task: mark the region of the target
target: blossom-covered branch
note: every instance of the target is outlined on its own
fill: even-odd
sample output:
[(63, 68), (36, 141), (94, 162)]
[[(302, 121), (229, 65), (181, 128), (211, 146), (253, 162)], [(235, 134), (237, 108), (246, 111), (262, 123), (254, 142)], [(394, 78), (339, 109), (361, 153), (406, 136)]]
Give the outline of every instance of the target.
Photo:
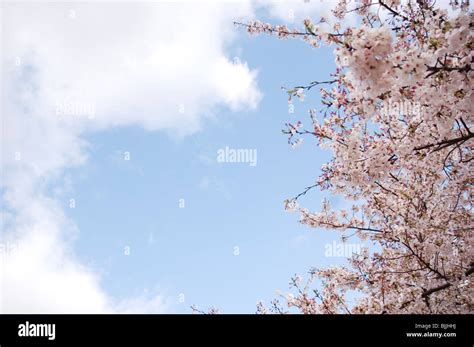
[[(299, 144), (303, 136), (314, 138), (320, 146), (332, 151), (332, 159), (321, 168), (321, 175), (298, 195), (285, 201), (285, 208), (301, 213), (301, 223), (315, 228), (332, 230), (341, 234), (343, 241), (350, 237), (357, 237), (376, 245), (348, 258), (349, 266), (310, 271), (308, 281), (304, 283), (298, 276), (290, 283), (296, 294), (283, 295), (284, 301), (275, 300), (269, 310), (261, 303), (258, 308), (259, 312), (287, 313), (294, 309), (304, 313), (468, 313), (474, 311), (474, 287), (472, 279), (474, 261), (473, 174), (473, 98), (474, 22), (468, 1), (452, 1), (453, 10), (441, 9), (434, 1), (366, 0), (356, 3), (339, 0), (333, 11), (333, 19), (304, 20), (301, 30), (256, 21), (241, 25), (251, 34), (275, 34), (279, 38), (303, 39), (313, 47), (328, 45), (334, 47), (336, 69), (325, 80), (287, 89), (289, 98), (305, 99), (305, 93), (318, 86), (323, 106), (321, 110), (310, 110), (309, 125), (304, 127), (302, 120), (288, 122), (284, 131), (292, 145)], [(335, 209), (325, 200), (321, 211), (314, 212), (300, 206), (301, 200), (309, 197), (317, 187), (352, 202), (349, 209)], [(360, 293), (358, 301), (349, 302), (345, 295), (351, 290)], [(357, 15), (356, 26), (348, 26), (344, 20), (347, 15)]]

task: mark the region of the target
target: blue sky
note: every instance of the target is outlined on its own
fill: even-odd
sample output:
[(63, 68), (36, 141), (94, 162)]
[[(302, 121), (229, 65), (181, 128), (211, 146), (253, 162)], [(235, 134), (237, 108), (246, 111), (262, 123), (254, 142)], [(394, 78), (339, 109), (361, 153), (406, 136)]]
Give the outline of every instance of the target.
[[(258, 90), (262, 97), (253, 107), (233, 107), (235, 99), (225, 103), (205, 102), (205, 107), (186, 93), (199, 93), (202, 86), (199, 80), (191, 81), (191, 85), (178, 84), (162, 91), (175, 107), (184, 106), (184, 113), (191, 112), (191, 117), (198, 117), (198, 127), (189, 133), (186, 115), (172, 127), (162, 126), (159, 117), (170, 117), (166, 124), (174, 122), (173, 109), (159, 93), (140, 92), (142, 85), (133, 81), (128, 92), (138, 94), (128, 102), (128, 95), (114, 94), (114, 81), (105, 80), (111, 92), (98, 96), (84, 92), (87, 100), (111, 100), (112, 110), (120, 110), (103, 124), (84, 131), (88, 126), (64, 126), (63, 135), (55, 133), (56, 123), (40, 123), (44, 133), (39, 133), (44, 140), (59, 139), (44, 145), (44, 152), (29, 159), (42, 174), (33, 181), (38, 186), (46, 186), (41, 193), (33, 192), (31, 199), (51, 198), (69, 223), (73, 223), (72, 233), (61, 232), (65, 239), (75, 235), (67, 248), (74, 254), (74, 261), (95, 275), (103, 292), (116, 300), (160, 294), (168, 312), (189, 313), (192, 303), (205, 310), (212, 305), (227, 313), (255, 313), (257, 300), (270, 301), (278, 290), (287, 291), (290, 277), (296, 273), (304, 275), (312, 266), (321, 267), (342, 263), (343, 259), (324, 256), (325, 245), (339, 239), (338, 234), (313, 230), (299, 224), (297, 214), (285, 212), (283, 202), (313, 183), (330, 154), (317, 148), (316, 142), (309, 138), (294, 150), (281, 132), (285, 122), (301, 120), (308, 125), (308, 108), (320, 107), (318, 90), (311, 91), (303, 103), (294, 101), (295, 113), (289, 115), (287, 97), (281, 88), (327, 79), (334, 67), (331, 48), (314, 49), (300, 40), (280, 40), (266, 36), (250, 37), (244, 30), (232, 26), (233, 16), (229, 15), (216, 26), (228, 35), (222, 37), (221, 54), (229, 61), (237, 61), (236, 74), (255, 72), (253, 84), (247, 90)], [(47, 90), (47, 69), (43, 70), (35, 55), (42, 56), (38, 47), (36, 53), (21, 58), (32, 61), (24, 71), (37, 71), (38, 76), (22, 77), (20, 86), (33, 88), (38, 82), (40, 92), (32, 92), (34, 102), (42, 104), (41, 90)], [(237, 149), (257, 149), (257, 164), (254, 168), (247, 163), (218, 163), (216, 151), (226, 147)], [(284, 21), (281, 8), (257, 7), (250, 15), (276, 23)], [(34, 142), (28, 147), (23, 125), (16, 127), (22, 145), (7, 143), (7, 154), (24, 145), (23, 153), (42, 145)], [(314, 190), (300, 201), (309, 209), (319, 209), (324, 194)], [(5, 207), (16, 206), (19, 216), (24, 206), (5, 198)], [(184, 69), (205, 69), (192, 58)], [(144, 109), (151, 112), (151, 119), (140, 119), (141, 101)], [(236, 102), (245, 104), (250, 97), (245, 90)], [(296, 5), (298, 20), (305, 14), (302, 3)], [(18, 177), (29, 172), (26, 168), (11, 170)], [(100, 90), (102, 76), (90, 74)], [(9, 166), (5, 164), (7, 192), (9, 188)], [(53, 48), (56, 40), (48, 46), (48, 37), (44, 34), (44, 47)], [(87, 47), (98, 47), (91, 38)], [(66, 7), (62, 12), (77, 15)], [(224, 73), (222, 80), (233, 83)], [(70, 199), (74, 199), (75, 207), (70, 209)], [(184, 199), (185, 208), (180, 208), (180, 199)], [(161, 83), (159, 78), (145, 83)], [(4, 29), (14, 31), (6, 22)], [(216, 47), (211, 47), (208, 54), (212, 55)], [(194, 115), (197, 111), (211, 116)], [(22, 110), (24, 118), (32, 115)], [(54, 159), (47, 165), (49, 155)], [(78, 21), (82, 12), (77, 9)], [(245, 19), (245, 14), (234, 19)], [(21, 247), (27, 241), (18, 241)], [(87, 65), (82, 71), (89, 73)], [(183, 87), (182, 102), (179, 95)], [(6, 60), (16, 56), (14, 52)]]
[[(283, 200), (298, 193), (313, 182), (328, 154), (318, 149), (309, 137), (304, 145), (294, 149), (286, 143), (286, 137), (280, 133), (286, 120), (307, 119), (307, 110), (313, 100), (317, 100), (317, 93), (312, 93), (307, 102), (295, 102), (295, 114), (289, 114), (286, 94), (279, 88), (326, 78), (331, 70), (331, 50), (323, 49), (316, 51), (301, 41), (289, 40), (281, 41), (271, 37), (249, 37), (240, 29), (239, 39), (228, 51), (231, 57), (237, 49), (243, 53), (237, 56), (259, 71), (258, 82), (264, 96), (256, 110), (234, 113), (224, 109), (216, 110), (216, 120), (206, 122), (201, 132), (176, 140), (162, 133), (148, 132), (135, 126), (91, 134), (87, 139), (91, 146), (89, 165), (70, 171), (77, 208), (68, 210), (68, 214), (82, 230), (75, 249), (83, 260), (104, 272), (103, 283), (108, 292), (121, 296), (157, 286), (174, 299), (173, 312), (189, 312), (189, 304), (195, 304), (204, 309), (213, 304), (224, 312), (254, 312), (256, 301), (273, 299), (276, 289), (287, 290), (290, 276), (308, 271), (311, 266), (324, 266), (334, 262), (323, 257), (324, 243), (336, 238), (299, 225), (297, 214), (284, 213)], [(257, 149), (258, 160), (256, 168), (244, 163), (217, 163), (217, 150), (226, 147), (234, 148)], [(318, 208), (322, 197), (316, 192), (304, 200), (305, 206)], [(130, 161), (124, 161), (123, 152), (130, 152)], [(123, 255), (125, 246), (130, 246), (130, 256)], [(179, 293), (185, 294), (185, 303), (179, 303)], [(185, 208), (179, 208), (179, 199), (185, 199)], [(234, 247), (238, 247), (239, 255), (234, 256)]]

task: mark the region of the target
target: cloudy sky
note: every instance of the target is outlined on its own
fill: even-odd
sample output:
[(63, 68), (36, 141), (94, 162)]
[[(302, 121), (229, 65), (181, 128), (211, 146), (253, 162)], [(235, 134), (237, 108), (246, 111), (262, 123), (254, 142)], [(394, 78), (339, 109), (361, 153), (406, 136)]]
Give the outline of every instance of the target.
[[(325, 256), (325, 245), (339, 240), (337, 234), (321, 233), (298, 224), (298, 215), (284, 213), (283, 201), (312, 184), (328, 154), (309, 141), (294, 150), (280, 132), (287, 120), (307, 120), (307, 109), (320, 106), (315, 93), (303, 103), (295, 103), (294, 114), (289, 113), (287, 98), (281, 88), (327, 78), (333, 67), (331, 49), (314, 50), (303, 42), (265, 37), (249, 37), (244, 30), (234, 27), (233, 21), (263, 20), (298, 25), (305, 16), (316, 18), (327, 11), (328, 3), (300, 1), (288, 2), (146, 2), (18, 3), (10, 0), (0, 4), (1, 42), (1, 149), (0, 312), (70, 312), (166, 312), (189, 313), (192, 303), (205, 310), (212, 305), (227, 313), (255, 311), (257, 300), (270, 301), (278, 290), (287, 291), (290, 276), (296, 273), (304, 275), (312, 266), (322, 267), (342, 262), (342, 258)], [(218, 161), (217, 151), (227, 148), (256, 151), (256, 165)], [(317, 209), (324, 195), (313, 193), (302, 204)]]

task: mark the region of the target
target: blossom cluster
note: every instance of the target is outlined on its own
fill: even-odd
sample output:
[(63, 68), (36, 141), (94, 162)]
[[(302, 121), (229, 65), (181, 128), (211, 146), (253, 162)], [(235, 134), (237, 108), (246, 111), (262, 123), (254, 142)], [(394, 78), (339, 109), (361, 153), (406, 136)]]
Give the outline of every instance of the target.
[[(309, 281), (303, 286), (299, 280), (291, 282), (299, 294), (285, 298), (287, 309), (296, 309), (304, 313), (467, 313), (474, 311), (474, 268), (473, 167), (474, 127), (473, 84), (474, 39), (473, 35), (474, 17), (463, 1), (454, 1), (452, 11), (438, 7), (434, 1), (358, 1), (355, 9), (349, 9), (349, 1), (341, 0), (333, 11), (335, 23), (330, 31), (309, 19), (304, 20), (304, 30), (290, 30), (284, 27), (260, 23), (249, 24), (248, 32), (276, 34), (281, 38), (300, 37), (315, 47), (325, 43), (334, 46), (336, 69), (330, 80), (288, 90), (291, 99), (319, 85), (323, 110), (310, 110), (311, 125), (305, 129), (300, 122), (288, 123), (285, 132), (293, 145), (301, 136), (312, 136), (322, 146), (332, 151), (332, 159), (323, 166), (315, 184), (296, 197), (285, 202), (287, 209), (300, 211), (302, 223), (311, 227), (329, 229), (341, 233), (342, 238), (355, 237), (370, 241), (378, 251), (367, 249), (349, 259), (350, 266), (311, 271)], [(354, 202), (350, 211), (333, 209), (326, 200), (318, 213), (299, 206), (297, 201), (314, 186)], [(347, 13), (358, 14), (358, 26), (348, 28), (343, 21)], [(344, 296), (350, 290), (363, 294), (358, 301), (350, 304)], [(409, 105), (391, 111), (387, 112), (386, 105)], [(277, 300), (273, 305), (274, 310), (286, 312)]]

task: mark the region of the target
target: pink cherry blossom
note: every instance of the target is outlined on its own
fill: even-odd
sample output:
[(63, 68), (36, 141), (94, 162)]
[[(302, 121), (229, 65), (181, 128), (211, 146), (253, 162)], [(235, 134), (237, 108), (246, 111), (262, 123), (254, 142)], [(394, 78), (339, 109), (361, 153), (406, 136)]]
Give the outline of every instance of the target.
[[(292, 279), (293, 296), (284, 295), (273, 302), (270, 311), (285, 313), (295, 309), (303, 313), (474, 313), (474, 288), (472, 277), (474, 272), (473, 163), (473, 61), (474, 57), (473, 16), (466, 1), (452, 1), (456, 11), (449, 12), (430, 1), (404, 1), (396, 0), (351, 2), (340, 0), (333, 12), (334, 18), (316, 23), (309, 19), (304, 20), (302, 31), (255, 22), (244, 25), (250, 33), (266, 33), (282, 38), (301, 38), (314, 47), (326, 44), (334, 46), (336, 69), (327, 80), (287, 90), (290, 98), (306, 94), (307, 99), (314, 97), (313, 91), (319, 86), (323, 110), (310, 110), (311, 125), (307, 128), (287, 122), (285, 132), (293, 146), (301, 137), (308, 136), (315, 139), (319, 145), (332, 151), (332, 159), (322, 167), (320, 176), (299, 195), (285, 202), (286, 209), (299, 211), (302, 223), (313, 228), (326, 229), (340, 233), (344, 240), (353, 237), (374, 245), (349, 259), (349, 266), (310, 270), (308, 281)], [(320, 211), (311, 211), (299, 205), (315, 187), (343, 197), (352, 207), (337, 211), (325, 200)], [(349, 12), (358, 16), (358, 26), (348, 27), (343, 20)], [(358, 292), (357, 302), (348, 302), (348, 292)], [(264, 313), (270, 310), (260, 303), (257, 311)], [(329, 31), (325, 22), (334, 23)]]

